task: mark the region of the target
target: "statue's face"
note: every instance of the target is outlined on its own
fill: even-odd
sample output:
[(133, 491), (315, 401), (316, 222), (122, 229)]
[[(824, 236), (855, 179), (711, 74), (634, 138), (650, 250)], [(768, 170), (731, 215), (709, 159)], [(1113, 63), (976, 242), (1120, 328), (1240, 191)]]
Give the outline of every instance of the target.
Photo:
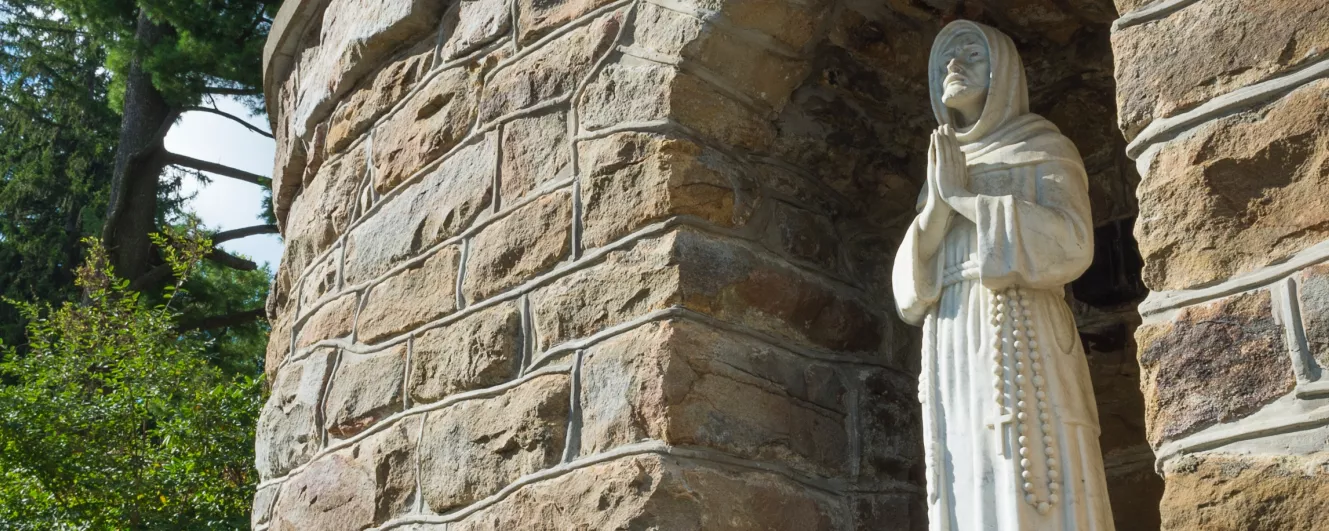
[(989, 53), (985, 44), (978, 36), (973, 34), (959, 36), (950, 43), (950, 48), (944, 56), (946, 69), (943, 87), (942, 102), (949, 108), (957, 110), (971, 110), (975, 105), (980, 109), (985, 102), (990, 82), (990, 72)]

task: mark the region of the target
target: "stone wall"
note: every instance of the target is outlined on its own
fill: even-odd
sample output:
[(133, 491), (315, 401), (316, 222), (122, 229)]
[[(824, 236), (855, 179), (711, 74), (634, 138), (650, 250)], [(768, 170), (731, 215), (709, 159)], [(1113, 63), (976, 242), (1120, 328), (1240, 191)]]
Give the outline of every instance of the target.
[(1144, 260), (1144, 281), (1152, 292), (1140, 308), (1145, 323), (1137, 330), (1148, 435), (1167, 485), (1161, 508), (1163, 530), (1326, 529), (1324, 500), (1329, 491), (1329, 326), (1329, 183), (1329, 6), (1320, 0), (1164, 0), (1146, 4), (1118, 0), (1123, 15), (1113, 29), (1120, 125), (1143, 178), (1138, 191), (1140, 214), (1135, 230)]
[(845, 212), (857, 207), (808, 168), (780, 154), (777, 118), (809, 74), (814, 49), (827, 33), (828, 3), (775, 0), (684, 1), (331, 0), (286, 3), (269, 46), (268, 93), (279, 147), (273, 188), (287, 249), (269, 305), (275, 327), (267, 363), (271, 395), (262, 412), (257, 445), (261, 482), (252, 519), (256, 530), (445, 529), (922, 529), (913, 335), (879, 293), (879, 263), (854, 261), (844, 242), (877, 233)]
[(1156, 528), (1158, 488), (1137, 384), (1134, 241), (1128, 236), (1138, 178), (1117, 128), (1109, 26), (1117, 14), (1108, 0), (886, 3), (840, 0), (288, 0), (278, 15), (264, 56), (267, 99), (278, 143), (274, 201), (287, 246), (268, 306), (274, 329), (267, 364), (271, 393), (259, 427), (256, 529), (761, 529), (923, 529), (916, 331), (895, 320), (888, 283), (891, 259), (920, 188), (931, 118), (926, 95), (926, 60), (931, 40), (943, 23), (959, 16), (994, 25), (1014, 37), (1028, 68), (1032, 108), (1058, 124), (1079, 146), (1086, 160), (1100, 248), (1093, 270), (1071, 290), (1098, 397), (1114, 512), (1122, 529)]

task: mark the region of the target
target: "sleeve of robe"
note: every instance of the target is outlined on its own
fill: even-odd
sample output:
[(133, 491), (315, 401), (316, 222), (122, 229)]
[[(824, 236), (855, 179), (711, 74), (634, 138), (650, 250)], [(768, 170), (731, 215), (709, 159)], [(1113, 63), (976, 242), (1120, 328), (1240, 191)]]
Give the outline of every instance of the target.
[(1036, 202), (1008, 196), (977, 195), (973, 214), (978, 234), (978, 256), (980, 263), (980, 279), (985, 286), (995, 290), (1017, 285), (1040, 289), (1061, 287), (1078, 277), (1091, 264), (1093, 253), (1092, 221), (1085, 174), (1079, 167), (1067, 161), (1051, 160), (1036, 164), (1014, 168), (1009, 171), (1034, 172), (1036, 180)]
[[(940, 298), (943, 265), (941, 262), (939, 249), (944, 246), (944, 238), (939, 238), (943, 243), (934, 249), (923, 249), (919, 242), (923, 232), (920, 221), (920, 216), (916, 216), (912, 221), (895, 256), (892, 273), (892, 287), (898, 313), (905, 322), (914, 325), (921, 325), (932, 305)], [(916, 211), (921, 213), (928, 202), (939, 200), (929, 196), (926, 184), (917, 202)], [(930, 230), (945, 231), (947, 223), (942, 226), (930, 227)]]

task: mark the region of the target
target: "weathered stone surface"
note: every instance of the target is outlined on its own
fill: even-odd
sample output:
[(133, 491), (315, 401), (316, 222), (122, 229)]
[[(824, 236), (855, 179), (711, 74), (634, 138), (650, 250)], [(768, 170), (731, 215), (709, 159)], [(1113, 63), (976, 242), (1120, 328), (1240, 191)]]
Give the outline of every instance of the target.
[[(742, 31), (700, 19), (694, 16), (652, 4), (644, 4), (634, 29), (634, 45), (647, 47), (657, 52), (686, 61), (691, 68), (703, 68), (728, 90), (740, 93), (752, 101), (778, 112), (788, 100), (790, 94), (801, 82), (808, 70), (808, 64), (801, 59), (780, 55)], [(774, 0), (762, 2), (737, 2), (749, 10), (761, 9), (751, 4), (761, 3), (763, 8), (774, 8), (792, 16), (791, 24), (815, 24), (814, 19), (822, 16), (827, 11), (822, 7)], [(715, 6), (722, 10), (728, 10), (730, 5)], [(768, 20), (779, 15), (767, 13)]]
[(475, 96), (479, 92), (481, 83), (475, 65), (462, 65), (448, 70), (436, 76), (420, 91), (415, 94), (396, 112), (375, 130), (374, 155), (375, 170), (374, 187), (380, 193), (386, 193), (429, 163), (456, 147), (471, 129), (475, 115)]
[(850, 291), (795, 270), (766, 255), (759, 255), (738, 241), (710, 236), (682, 227), (662, 237), (639, 242), (630, 248), (609, 254), (603, 264), (568, 275), (535, 292), (531, 299), (540, 351), (574, 338), (586, 337), (602, 329), (652, 311), (679, 305), (724, 320), (799, 342), (838, 351), (877, 355), (886, 348), (886, 335), (892, 325)]
[(455, 19), (445, 21), (445, 28), (450, 24), (453, 28), (442, 47), (442, 55), (447, 59), (454, 59), (471, 52), (507, 33), (511, 28), (511, 11), (509, 2), (501, 0), (462, 0), (450, 14)]
[(402, 420), (347, 449), (320, 458), (284, 485), (272, 526), (277, 531), (333, 530), (358, 531), (383, 522), (413, 508), (416, 482), (414, 449), (419, 427), (419, 418)]
[(863, 371), (858, 375), (859, 425), (855, 431), (861, 437), (858, 445), (862, 454), (860, 473), (863, 478), (880, 481), (886, 479), (909, 481), (922, 477), (924, 451), (921, 438), (917, 435), (921, 420), (917, 399), (917, 383), (911, 379), (902, 377), (897, 371), (875, 369)]
[(346, 337), (350, 335), (354, 326), (359, 297), (354, 293), (350, 293), (325, 303), (313, 311), (312, 315), (307, 318), (299, 330), (295, 346), (297, 350), (311, 345), (319, 341)]
[(508, 204), (523, 197), (529, 192), (545, 183), (568, 177), (571, 171), (571, 148), (568, 138), (568, 118), (566, 110), (554, 110), (548, 112), (517, 118), (503, 125), (501, 173), (501, 196), (503, 204)]
[(341, 259), (339, 249), (334, 248), (332, 251), (320, 257), (306, 273), (299, 286), (298, 299), (300, 307), (305, 308), (313, 307), (321, 299), (338, 288), (338, 276)]
[(487, 123), (502, 115), (543, 102), (570, 95), (571, 91), (586, 75), (598, 58), (610, 48), (622, 22), (623, 11), (616, 11), (600, 17), (563, 35), (530, 53), (513, 61), (497, 71), (486, 85), (480, 99), (480, 123)]
[(681, 302), (677, 265), (671, 259), (672, 235), (660, 238), (641, 241), (624, 250), (610, 253), (601, 264), (569, 274), (532, 293), (530, 299), (537, 342), (538, 353), (569, 340), (588, 336), (600, 330), (652, 311), (664, 309)]
[(470, 242), (466, 271), (462, 288), (467, 301), (476, 302), (501, 292), (550, 269), (569, 255), (571, 249), (572, 211), (572, 195), (565, 190), (546, 195), (506, 216), (479, 232)]
[(683, 306), (697, 311), (775, 335), (832, 350), (875, 355), (884, 349), (890, 322), (860, 299), (860, 295), (820, 278), (815, 278), (794, 269), (767, 255), (757, 253), (738, 241), (720, 238), (688, 229), (677, 231), (674, 246), (674, 261), (679, 265), (684, 287)]
[(762, 531), (779, 530), (824, 531), (849, 529), (849, 518), (841, 504), (778, 475), (643, 454), (585, 468), (516, 490), (511, 496), (448, 527), (453, 531), (560, 531), (572, 529), (655, 529), (675, 531), (725, 530), (730, 531)]
[(648, 133), (619, 133), (579, 143), (583, 211), (582, 246), (589, 248), (603, 246), (644, 226), (671, 216), (684, 215), (697, 217), (720, 226), (732, 226), (744, 220), (746, 213), (736, 207), (739, 200), (735, 187), (742, 179), (738, 163), (721, 154), (685, 139)]
[(831, 365), (807, 360), (786, 351), (735, 334), (722, 332), (684, 320), (648, 324), (589, 349), (583, 365), (581, 391), (582, 425), (581, 453), (588, 456), (645, 439), (660, 440), (673, 445), (706, 447), (732, 455), (760, 461), (782, 463), (798, 470), (830, 477), (846, 473), (851, 457), (845, 405), (846, 388), (839, 374)]
[(343, 99), (329, 120), (326, 142), (326, 150), (331, 153), (340, 152), (363, 135), (375, 121), (389, 110), (416, 85), (429, 70), (432, 65), (437, 36), (433, 34), (423, 39), (413, 47), (369, 77)]
[(255, 462), (261, 476), (266, 479), (283, 475), (290, 470), (307, 462), (321, 447), (322, 443), (319, 408), (319, 401), (323, 393), (335, 354), (332, 349), (320, 349), (301, 360), (291, 362), (279, 369), (268, 400), (261, 412), (257, 429)]
[(764, 235), (764, 240), (770, 248), (778, 250), (795, 259), (813, 264), (827, 271), (835, 272), (840, 270), (839, 257), (839, 238), (830, 217), (819, 213), (780, 201), (771, 201), (772, 216)]
[(406, 362), (406, 345), (402, 344), (378, 353), (366, 354), (343, 353), (329, 385), (324, 411), (328, 432), (334, 437), (349, 438), (385, 417), (402, 409)]
[(294, 311), (284, 311), (278, 313), (277, 317), (272, 323), (266, 350), (264, 364), (266, 382), (269, 387), (275, 382), (277, 370), (291, 354), (293, 349), (292, 336), (292, 329), (294, 317)]
[(372, 498), (366, 494), (373, 491), (374, 483), (369, 472), (358, 467), (349, 455), (337, 453), (316, 461), (285, 485), (286, 493), (279, 501), (272, 527), (276, 531), (295, 531), (315, 529), (331, 531), (358, 531), (372, 525), (374, 508)]
[(251, 519), (251, 528), (267, 523), (270, 519), (274, 503), (276, 501), (281, 485), (277, 484), (258, 489), (255, 494), (252, 506)]
[(1163, 497), (1165, 486), (1163, 478), (1155, 471), (1153, 454), (1145, 444), (1140, 460), (1135, 464), (1123, 466), (1114, 464), (1114, 456), (1105, 456), (1106, 476), (1114, 523), (1117, 529), (1126, 530), (1149, 530), (1160, 529), (1161, 523), (1159, 500)]
[(536, 378), (498, 396), (461, 402), (442, 410), (430, 413), (426, 419), (420, 452), (420, 476), (423, 498), (429, 509), (439, 513), (474, 502), (492, 494), (523, 475), (556, 465), (561, 459), (565, 442), (570, 400), (568, 375), (554, 374)]
[(344, 271), (345, 283), (353, 285), (376, 277), (403, 260), (414, 256), (467, 228), (486, 211), (492, 202), (494, 169), (496, 165), (496, 138), (493, 134), (457, 152), (432, 173), (388, 198), (372, 216), (348, 235)]
[(299, 78), (298, 102), (293, 112), (282, 117), (295, 123), (295, 132), (301, 136), (329, 113), (335, 100), (358, 83), (361, 78), (375, 69), (404, 43), (412, 43), (433, 31), (440, 20), (445, 3), (434, 0), (331, 0), (323, 13), (317, 44), (303, 53), (298, 68), (301, 74)]
[(329, 248), (338, 237), (347, 230), (356, 195), (366, 170), (366, 157), (363, 149), (354, 149), (324, 164), (313, 180), (292, 202), (284, 235), (286, 244), (283, 265), (301, 272), (318, 255)]
[[(823, 17), (834, 9), (826, 1), (795, 2), (780, 0), (688, 0), (681, 3), (718, 14), (726, 28), (735, 28), (735, 33), (758, 32), (769, 37), (788, 49), (799, 50), (810, 44), (818, 34)], [(654, 11), (643, 5), (638, 26), (652, 29), (654, 33), (663, 33), (667, 25), (653, 25), (646, 22)]]
[(1329, 80), (1322, 80), (1301, 88), (1260, 110), (1237, 114), (1211, 122), (1184, 139), (1167, 144), (1154, 159), (1138, 191), (1141, 214), (1134, 229), (1145, 264), (1143, 279), (1152, 290), (1167, 290), (1193, 287), (1216, 282), (1284, 259), (1329, 237), (1329, 168)]
[(1316, 361), (1323, 373), (1329, 373), (1329, 265), (1322, 264), (1303, 270), (1299, 275), (1298, 294), (1302, 325), (1310, 354)]
[(1131, 139), (1153, 119), (1172, 115), (1217, 96), (1314, 60), (1329, 50), (1329, 5), (1319, 0), (1287, 0), (1275, 2), (1256, 0), (1201, 0), (1160, 20), (1128, 27), (1112, 34), (1113, 55), (1115, 59), (1119, 121), (1127, 139)]
[(1169, 462), (1165, 471), (1167, 486), (1162, 502), (1163, 530), (1170, 531), (1319, 530), (1325, 528), (1324, 500), (1329, 499), (1329, 454), (1319, 453), (1306, 456), (1246, 456), (1223, 454), (1203, 454), (1185, 457)]
[[(303, 140), (296, 134), (294, 121), (286, 119), (274, 120), (272, 131), (274, 136), (274, 164), (271, 187), (273, 195), (273, 205), (274, 215), (283, 229), (287, 226), (288, 215), (292, 202), (301, 189), (307, 154)], [(278, 90), (277, 107), (281, 117), (291, 116), (297, 101), (298, 81), (297, 76), (289, 75)]]
[(383, 280), (368, 291), (365, 304), (358, 319), (357, 338), (359, 342), (372, 344), (410, 330), (455, 311), (457, 306), (456, 289), (460, 252), (457, 246), (449, 246), (441, 249), (424, 260)]
[(473, 314), (441, 328), (430, 329), (413, 339), (409, 388), (412, 401), (418, 403), (434, 402), (456, 393), (497, 385), (516, 377), (521, 361), (521, 318), (516, 303), (505, 303)]
[(927, 510), (924, 495), (900, 493), (898, 494), (882, 494), (858, 496), (851, 501), (855, 524), (854, 531), (875, 531), (888, 530), (911, 531), (924, 531), (928, 529)]
[(1287, 348), (1283, 343), (1283, 329), (1271, 313), (1271, 299), (1267, 290), (1233, 296), (1213, 303), (1186, 308), (1170, 323), (1141, 326), (1135, 335), (1140, 346), (1141, 386), (1145, 399), (1149, 442), (1155, 446), (1214, 424), (1239, 419), (1291, 391), (1295, 383)]
[(734, 99), (719, 88), (692, 74), (682, 71), (673, 66), (642, 62), (623, 62), (606, 65), (589, 84), (577, 103), (583, 129), (596, 130), (622, 123), (668, 120), (682, 124), (698, 132), (706, 139), (758, 151), (765, 150), (774, 140), (775, 132), (767, 117), (756, 112), (748, 105)]
[(589, 13), (595, 9), (613, 2), (615, 0), (517, 0), (516, 7), (519, 31), (518, 42), (524, 46), (530, 44), (554, 30)]

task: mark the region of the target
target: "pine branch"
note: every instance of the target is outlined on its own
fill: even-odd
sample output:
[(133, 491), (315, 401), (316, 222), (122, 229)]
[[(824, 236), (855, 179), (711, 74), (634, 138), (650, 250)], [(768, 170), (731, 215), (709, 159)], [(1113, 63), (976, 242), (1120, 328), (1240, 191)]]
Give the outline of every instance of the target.
[(264, 234), (278, 234), (278, 227), (275, 225), (255, 225), (241, 228), (218, 232), (213, 235), (211, 240), (214, 245), (235, 239), (244, 238), (250, 236)]
[(261, 89), (251, 88), (210, 87), (204, 87), (204, 93), (222, 95), (245, 96), (255, 96), (262, 95)]
[(270, 179), (264, 176), (217, 163), (202, 160), (175, 153), (166, 152), (163, 159), (165, 164), (178, 166), (215, 174), (263, 186), (270, 186)]
[(253, 321), (265, 318), (265, 311), (262, 307), (257, 309), (245, 310), (228, 314), (210, 316), (187, 322), (180, 323), (177, 327), (178, 331), (211, 330), (246, 324)]
[(207, 258), (221, 265), (242, 271), (252, 271), (258, 269), (258, 265), (253, 262), (230, 254), (220, 249), (215, 248), (205, 256)]
[(253, 132), (269, 138), (274, 138), (272, 134), (257, 127), (238, 117), (215, 108), (199, 106), (187, 106), (180, 109), (181, 112), (205, 112), (215, 114), (229, 119), (238, 123)]

